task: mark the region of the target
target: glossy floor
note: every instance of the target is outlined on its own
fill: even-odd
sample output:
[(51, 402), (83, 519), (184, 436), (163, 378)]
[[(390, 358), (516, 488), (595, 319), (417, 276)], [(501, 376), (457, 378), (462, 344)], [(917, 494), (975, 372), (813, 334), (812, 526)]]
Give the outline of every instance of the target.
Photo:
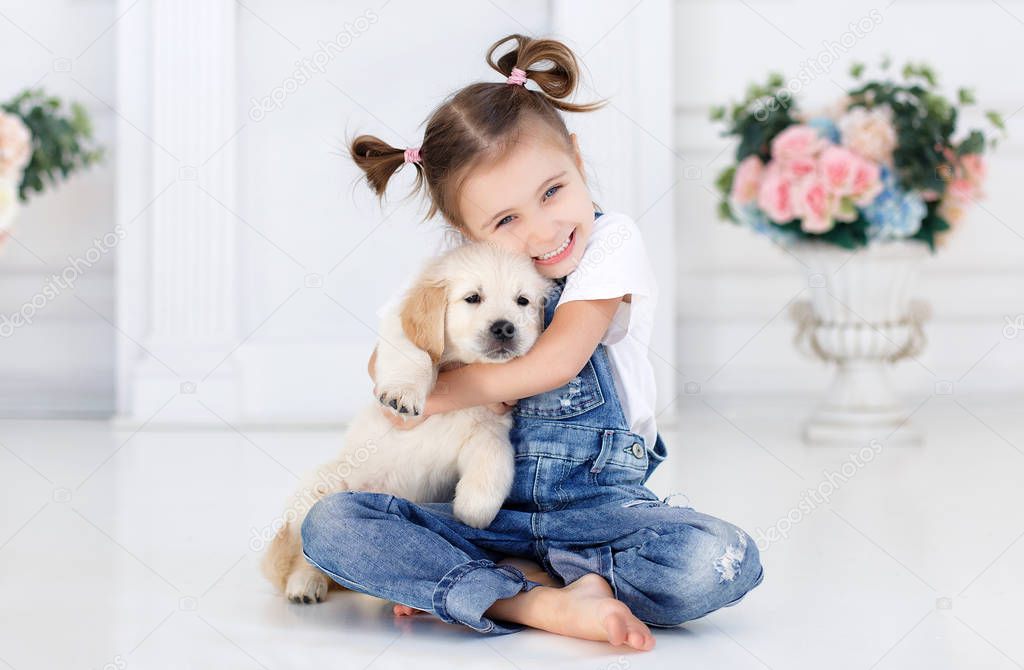
[(0, 664), (15, 668), (210, 668), (369, 667), (648, 668), (1012, 668), (1024, 665), (1024, 638), (1020, 634), (1024, 560), (1024, 419), (1021, 398), (955, 398), (936, 396), (914, 402), (913, 422), (928, 434), (922, 447), (878, 446), (871, 455), (859, 449), (811, 448), (800, 443), (797, 424), (810, 406), (805, 398), (688, 399), (675, 424), (662, 430), (671, 454), (650, 482), (658, 495), (683, 492), (671, 500), (729, 520), (749, 531), (761, 546), (766, 580), (737, 605), (675, 629), (657, 629), (655, 650), (641, 654), (534, 630), (492, 638), (427, 617), (395, 620), (387, 603), (357, 594), (332, 592), (328, 602), (311, 607), (289, 604), (258, 576), (258, 547), (299, 473), (333, 453), (341, 431), (183, 431), (118, 429), (105, 422), (0, 421)]

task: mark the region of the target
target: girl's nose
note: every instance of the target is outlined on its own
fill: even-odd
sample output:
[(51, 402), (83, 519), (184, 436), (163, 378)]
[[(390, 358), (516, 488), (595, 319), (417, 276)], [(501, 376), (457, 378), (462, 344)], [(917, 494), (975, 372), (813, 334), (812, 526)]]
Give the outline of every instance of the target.
[(536, 256), (548, 252), (559, 244), (559, 242), (552, 242), (553, 231), (557, 230), (557, 226), (549, 222), (539, 223), (531, 226), (528, 240), (527, 251), (531, 256)]

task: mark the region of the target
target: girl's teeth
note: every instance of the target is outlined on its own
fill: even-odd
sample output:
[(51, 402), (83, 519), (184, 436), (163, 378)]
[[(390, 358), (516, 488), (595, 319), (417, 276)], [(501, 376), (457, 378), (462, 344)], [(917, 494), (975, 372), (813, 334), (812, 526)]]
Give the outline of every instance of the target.
[(570, 241), (571, 236), (565, 240), (559, 248), (551, 252), (542, 255), (537, 257), (540, 260), (546, 260), (555, 256), (565, 250), (568, 245)]

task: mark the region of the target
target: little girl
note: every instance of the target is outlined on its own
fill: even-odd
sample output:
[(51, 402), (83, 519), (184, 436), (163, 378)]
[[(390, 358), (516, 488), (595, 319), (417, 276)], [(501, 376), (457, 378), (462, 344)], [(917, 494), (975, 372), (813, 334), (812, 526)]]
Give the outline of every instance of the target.
[[(672, 627), (738, 601), (764, 578), (756, 545), (744, 531), (722, 520), (659, 499), (644, 483), (668, 453), (655, 425), (655, 382), (647, 353), (657, 291), (638, 225), (625, 214), (597, 211), (586, 183), (577, 137), (569, 133), (558, 110), (580, 112), (598, 109), (603, 103), (580, 105), (565, 102), (577, 86), (576, 57), (562, 43), (513, 35), (492, 44), (486, 62), (507, 78), (503, 83), (475, 83), (455, 93), (430, 116), (421, 148), (401, 150), (367, 135), (354, 140), (350, 153), (381, 198), (391, 174), (408, 162), (417, 168), (417, 187), (426, 184), (431, 204), (428, 218), (438, 212), (466, 240), (489, 240), (532, 257), (538, 270), (556, 283), (545, 307), (545, 330), (528, 354), (503, 364), (474, 364), (441, 373), (420, 417), (393, 417), (396, 427), (409, 428), (433, 414), (486, 404), (498, 411), (514, 402), (512, 439), (517, 468), (511, 494), (490, 526), (481, 530), (463, 524), (452, 514), (452, 503), (417, 504), (389, 494), (354, 491), (332, 494), (314, 505), (301, 528), (305, 557), (344, 587), (396, 602), (396, 614), (428, 611), (447, 623), (460, 623), (483, 633), (512, 633), (526, 626), (648, 651), (655, 643), (648, 626)], [(495, 50), (512, 38), (517, 47), (494, 62)], [(528, 78), (541, 90), (524, 87)]]

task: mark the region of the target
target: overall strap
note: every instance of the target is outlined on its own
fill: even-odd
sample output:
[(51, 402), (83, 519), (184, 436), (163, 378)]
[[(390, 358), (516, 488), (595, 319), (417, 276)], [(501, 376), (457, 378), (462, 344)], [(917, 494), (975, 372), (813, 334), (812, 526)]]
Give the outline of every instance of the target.
[[(615, 387), (613, 369), (606, 347), (599, 342), (589, 361), (596, 374), (605, 402), (601, 411), (609, 414), (605, 419), (610, 421), (614, 428), (628, 430), (629, 426), (622, 405)], [(549, 326), (565, 286), (566, 278), (554, 278), (552, 288), (547, 297), (547, 301), (545, 305), (545, 328)], [(595, 212), (595, 219), (601, 216), (602, 212)]]

